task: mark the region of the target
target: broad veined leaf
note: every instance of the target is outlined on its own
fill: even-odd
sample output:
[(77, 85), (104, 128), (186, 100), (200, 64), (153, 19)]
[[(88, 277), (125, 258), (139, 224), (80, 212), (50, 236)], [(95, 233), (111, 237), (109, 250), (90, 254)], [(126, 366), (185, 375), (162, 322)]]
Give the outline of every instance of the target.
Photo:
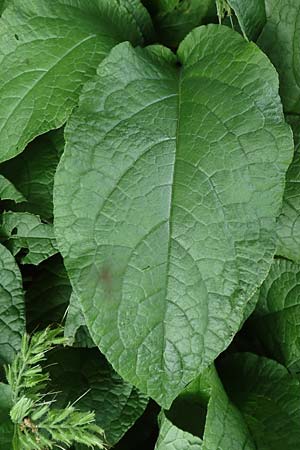
[(280, 91), (285, 112), (290, 113), (300, 113), (300, 22), (300, 0), (265, 0), (267, 20), (266, 24), (258, 40), (258, 44), (269, 57), (279, 73), (280, 83)]
[(39, 217), (30, 213), (4, 212), (1, 219), (1, 239), (10, 250), (14, 256), (18, 255), (20, 251), (25, 250), (25, 254), (21, 254), (20, 262), (24, 264), (33, 264), (37, 265), (44, 260), (50, 257), (58, 252), (54, 235), (53, 226), (50, 224), (42, 223)]
[(239, 327), (248, 301), (267, 274), (275, 251), (275, 218), (279, 213), (283, 193), (285, 172), (291, 159), (293, 145), (290, 129), (284, 122), (278, 91), (277, 75), (269, 61), (254, 44), (248, 43), (238, 34), (226, 27), (212, 25), (194, 30), (180, 46), (178, 53), (179, 68), (175, 56), (162, 46), (135, 50), (127, 43), (117, 46), (99, 68), (97, 77), (85, 89), (78, 109), (65, 130), (66, 148), (56, 174), (54, 198), (56, 233), (73, 288), (82, 305), (86, 321), (93, 340), (120, 374), (165, 407), (169, 406), (178, 393), (224, 350)]
[(22, 193), (18, 191), (11, 181), (10, 181), (2, 175), (0, 175), (0, 199), (3, 200), (11, 200), (17, 203), (25, 202), (26, 198), (22, 195)]
[(299, 426), (300, 416), (300, 384), (296, 377), (290, 374), (286, 368), (275, 361), (249, 353), (243, 353), (227, 357), (220, 366), (220, 372), (226, 391), (233, 402), (241, 412), (255, 442), (255, 450), (294, 450), (298, 448), (300, 440), (300, 430)]
[(172, 47), (177, 47), (182, 40), (192, 29), (201, 24), (210, 17), (216, 16), (215, 0), (172, 0), (170, 1), (160, 1), (154, 6), (155, 14), (153, 19), (156, 30), (161, 42)]
[(164, 449), (185, 450), (194, 444), (196, 450), (200, 449), (205, 450), (241, 450), (255, 450), (255, 446), (243, 417), (236, 407), (232, 403), (227, 396), (221, 383), (214, 367), (211, 367), (203, 372), (193, 383), (192, 382), (174, 402), (170, 410), (162, 413), (160, 423), (160, 434), (157, 442), (156, 449)]
[(85, 319), (83, 314), (81, 305), (75, 293), (73, 291), (70, 299), (70, 303), (68, 309), (64, 329), (64, 333), (65, 337), (69, 338), (72, 346), (77, 347), (86, 347), (90, 348), (95, 347), (95, 343), (91, 339), (89, 332), (87, 328)]
[(299, 190), (300, 181), (300, 118), (296, 116), (287, 116), (287, 120), (291, 125), (293, 130), (295, 147), (294, 158), (286, 174), (286, 185), (284, 195), (282, 210), (278, 220), (277, 232), (278, 240), (276, 253), (281, 256), (283, 256), (296, 262), (300, 262), (300, 188)]
[(0, 165), (0, 173), (7, 177), (26, 198), (27, 202), (16, 209), (37, 214), (46, 219), (52, 218), (53, 214), (53, 185), (56, 168), (63, 150), (61, 143), (61, 136), (62, 132), (59, 130), (51, 132), (36, 139), (19, 155), (12, 159)]
[(20, 348), (22, 336), (25, 330), (25, 325), (24, 302), (22, 286), (22, 278), (18, 267), (12, 255), (5, 247), (0, 244), (0, 318), (0, 365), (10, 363)]
[(151, 22), (146, 11), (138, 0), (25, 0), (15, 0), (5, 11), (0, 22), (0, 134), (1, 150), (0, 161), (4, 161), (13, 157), (22, 151), (29, 142), (38, 135), (63, 125), (76, 103), (82, 84), (93, 75), (98, 64), (116, 43), (127, 40), (135, 44), (142, 44), (151, 33)]
[(251, 40), (256, 40), (261, 32), (266, 21), (266, 17), (265, 4), (264, 0), (247, 0), (246, 2), (243, 0), (226, 0), (235, 13), (244, 36)]
[(26, 295), (25, 294), (27, 319), (27, 328), (31, 331), (41, 328), (43, 329), (54, 323), (62, 323), (69, 304), (72, 289), (60, 255), (56, 255), (51, 258), (43, 262), (37, 267), (36, 271), (32, 276), (32, 280), (25, 285)]
[(10, 418), (9, 413), (12, 406), (11, 391), (10, 387), (6, 384), (0, 382), (0, 436), (1, 450), (12, 450), (12, 442), (14, 429), (13, 424)]
[(66, 348), (51, 355), (48, 362), (53, 365), (50, 369), (53, 390), (60, 392), (57, 401), (57, 406), (64, 406), (75, 401), (82, 395), (84, 396), (76, 403), (76, 407), (82, 410), (91, 410), (95, 411), (97, 424), (103, 428), (108, 442), (111, 445), (115, 444), (135, 422), (144, 411), (148, 403), (148, 399), (131, 385), (122, 380), (116, 372), (110, 366), (97, 349), (78, 349)]
[(300, 265), (294, 263), (280, 258), (275, 259), (268, 276), (261, 287), (259, 299), (255, 312), (250, 322), (254, 333), (261, 341), (263, 346), (271, 356), (279, 361), (287, 367), (291, 371), (300, 371)]

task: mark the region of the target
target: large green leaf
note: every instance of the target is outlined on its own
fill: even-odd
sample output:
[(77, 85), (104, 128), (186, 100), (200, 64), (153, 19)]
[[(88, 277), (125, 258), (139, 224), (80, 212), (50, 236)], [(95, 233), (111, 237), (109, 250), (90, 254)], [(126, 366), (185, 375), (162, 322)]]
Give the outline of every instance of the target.
[(194, 30), (179, 47), (178, 60), (183, 67), (179, 68), (175, 56), (162, 46), (135, 50), (128, 44), (117, 45), (99, 68), (97, 77), (85, 88), (79, 107), (66, 128), (66, 149), (57, 170), (54, 196), (56, 234), (75, 293), (79, 297), (92, 338), (122, 377), (129, 381), (167, 407), (181, 390), (224, 350), (240, 326), (247, 303), (268, 272), (275, 249), (275, 218), (279, 214), (284, 186), (284, 175), (290, 161), (293, 144), (289, 128), (284, 122), (278, 91), (277, 75), (269, 61), (254, 44), (249, 44), (238, 34), (226, 27), (212, 25)]
[(0, 175), (0, 199), (3, 200), (11, 200), (17, 203), (25, 202), (26, 198), (22, 195), (22, 193), (18, 191), (11, 181), (10, 181), (2, 175)]
[(76, 103), (81, 86), (93, 74), (98, 64), (116, 43), (127, 40), (140, 45), (151, 32), (151, 23), (146, 11), (138, 0), (14, 0), (5, 11), (0, 21), (0, 136), (1, 148), (0, 161), (4, 161), (20, 153), (33, 138), (51, 129), (59, 127), (65, 122)]
[(240, 410), (253, 437), (256, 450), (294, 450), (299, 447), (300, 437), (300, 383), (287, 369), (276, 362), (250, 353), (243, 353), (234, 355), (226, 358), (221, 365), (220, 370), (226, 391), (233, 402)]
[(250, 323), (256, 336), (259, 338), (263, 346), (271, 356), (279, 361), (292, 371), (300, 371), (300, 265), (294, 263), (283, 259), (275, 259), (267, 278), (261, 287), (259, 299), (254, 316), (252, 318)]
[(4, 363), (10, 363), (20, 348), (22, 336), (25, 330), (24, 304), (21, 273), (12, 255), (5, 247), (0, 244), (0, 331), (0, 365)]
[(57, 399), (57, 406), (64, 406), (70, 402), (74, 402), (82, 395), (84, 396), (76, 403), (76, 407), (82, 410), (91, 410), (95, 411), (97, 424), (103, 428), (108, 442), (111, 445), (115, 444), (134, 423), (143, 412), (148, 402), (148, 398), (139, 392), (131, 385), (122, 380), (114, 371), (97, 349), (76, 349), (68, 348), (55, 352), (49, 359), (49, 364), (54, 363), (50, 370), (52, 382), (52, 388), (60, 393)]
[(276, 253), (296, 262), (300, 262), (300, 191), (299, 187), (300, 179), (300, 118), (297, 116), (287, 116), (288, 121), (292, 127), (294, 135), (295, 149), (294, 158), (287, 172), (286, 179), (286, 185), (284, 195), (282, 210), (278, 220), (278, 225), (277, 230), (278, 240)]
[(51, 132), (36, 139), (28, 145), (24, 152), (12, 159), (1, 164), (0, 167), (0, 173), (6, 176), (26, 198), (27, 201), (13, 210), (26, 211), (37, 214), (46, 219), (52, 218), (53, 212), (53, 185), (56, 168), (63, 150), (60, 141), (62, 137), (62, 132), (61, 130)]
[(44, 260), (50, 257), (58, 252), (54, 235), (53, 226), (50, 224), (42, 223), (39, 217), (29, 213), (6, 212), (2, 214), (1, 223), (1, 239), (9, 249), (10, 249), (14, 256), (25, 250), (26, 252), (23, 256), (22, 252), (20, 258), (20, 262), (24, 264), (33, 264), (37, 265)]
[(280, 81), (280, 91), (284, 107), (286, 113), (300, 113), (300, 0), (265, 0), (267, 20), (266, 24), (258, 40), (258, 44), (271, 60), (279, 73)]
[(0, 382), (0, 438), (1, 450), (12, 450), (12, 441), (13, 437), (14, 427), (9, 415), (10, 410), (12, 405), (11, 392), (10, 387), (6, 384)]
[(266, 19), (265, 3), (264, 0), (247, 0), (246, 2), (243, 0), (226, 0), (235, 13), (244, 36), (251, 40), (256, 40), (262, 30), (263, 26), (265, 25)]

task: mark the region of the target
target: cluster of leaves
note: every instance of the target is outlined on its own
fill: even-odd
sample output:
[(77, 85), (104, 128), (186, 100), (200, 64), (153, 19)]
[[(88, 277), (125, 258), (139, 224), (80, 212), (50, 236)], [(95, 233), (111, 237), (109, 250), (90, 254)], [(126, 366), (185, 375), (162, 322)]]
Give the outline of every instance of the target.
[[(107, 445), (120, 450), (187, 450), (294, 450), (300, 447), (300, 156), (300, 51), (299, 36), (300, 0), (21, 0), (0, 0), (0, 381), (0, 450), (86, 449), (103, 447), (103, 429)], [(59, 331), (53, 324), (64, 325), (64, 338)]]

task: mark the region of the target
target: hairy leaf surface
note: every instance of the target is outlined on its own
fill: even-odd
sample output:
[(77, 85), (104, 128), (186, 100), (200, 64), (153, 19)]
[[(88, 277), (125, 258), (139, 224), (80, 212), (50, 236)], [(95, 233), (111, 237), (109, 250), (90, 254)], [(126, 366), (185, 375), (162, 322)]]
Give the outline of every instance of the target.
[(38, 216), (28, 213), (5, 212), (2, 214), (1, 225), (1, 238), (5, 245), (10, 249), (14, 256), (18, 255), (20, 251), (25, 250), (25, 254), (21, 254), (20, 262), (24, 264), (33, 264), (37, 265), (44, 260), (50, 257), (58, 252), (54, 235), (53, 226), (50, 224), (42, 223)]
[(23, 334), (25, 330), (24, 303), (21, 274), (17, 265), (12, 255), (5, 247), (0, 244), (0, 330), (0, 365), (4, 364), (11, 363), (16, 353), (20, 350), (21, 340)]
[(267, 20), (266, 24), (258, 40), (258, 44), (269, 57), (279, 73), (280, 81), (280, 91), (285, 112), (290, 113), (300, 113), (300, 0), (265, 0)]
[(20, 153), (33, 138), (51, 129), (60, 127), (65, 122), (76, 103), (82, 84), (93, 75), (98, 64), (116, 43), (127, 40), (135, 44), (142, 44), (145, 36), (149, 36), (151, 24), (147, 13), (138, 0), (15, 0), (5, 11), (0, 21), (0, 134), (1, 148), (0, 161), (4, 161)]
[(64, 406), (70, 402), (74, 402), (82, 395), (84, 396), (76, 403), (76, 407), (82, 410), (91, 410), (95, 411), (97, 424), (103, 428), (108, 442), (111, 445), (115, 444), (132, 425), (143, 412), (148, 402), (148, 398), (139, 392), (131, 385), (122, 380), (114, 371), (97, 349), (74, 349), (68, 348), (54, 353), (49, 359), (49, 363), (55, 363), (51, 368), (52, 388), (61, 392), (57, 401), (60, 406)]
[(294, 450), (299, 446), (300, 438), (300, 430), (299, 426), (300, 416), (300, 384), (296, 377), (290, 374), (285, 367), (272, 360), (248, 353), (244, 353), (227, 357), (221, 365), (220, 370), (226, 391), (233, 402), (240, 410), (254, 439), (256, 450)]
[(285, 172), (290, 162), (293, 144), (289, 127), (285, 125), (278, 93), (277, 76), (271, 64), (255, 45), (247, 43), (240, 35), (225, 27), (213, 25), (194, 30), (180, 46), (178, 54), (179, 68), (175, 56), (162, 46), (134, 50), (128, 43), (117, 46), (99, 68), (97, 77), (85, 88), (79, 107), (66, 128), (66, 150), (57, 170), (55, 192), (55, 221), (57, 238), (75, 292), (82, 304), (84, 313), (92, 338), (122, 377), (134, 384), (165, 407), (169, 406), (178, 393), (224, 350), (240, 326), (247, 303), (268, 272), (275, 250), (275, 218), (279, 213), (283, 193)]

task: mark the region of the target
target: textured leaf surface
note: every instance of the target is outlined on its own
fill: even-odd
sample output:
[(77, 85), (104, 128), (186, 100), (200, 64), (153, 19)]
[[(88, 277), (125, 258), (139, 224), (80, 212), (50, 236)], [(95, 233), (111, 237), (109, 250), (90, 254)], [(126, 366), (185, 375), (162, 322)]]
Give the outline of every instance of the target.
[(66, 149), (57, 171), (54, 197), (56, 233), (72, 284), (80, 300), (92, 338), (120, 374), (167, 408), (177, 394), (224, 350), (239, 327), (247, 303), (268, 272), (275, 249), (275, 220), (281, 206), (285, 172), (290, 161), (293, 144), (289, 128), (283, 121), (276, 73), (267, 59), (255, 45), (247, 43), (240, 35), (225, 27), (213, 25), (199, 28), (190, 34), (179, 48), (179, 59), (183, 66), (180, 70), (172, 53), (161, 47), (134, 50), (128, 43), (117, 46), (99, 68), (97, 79), (86, 86), (79, 108), (70, 121), (66, 130)]
[(271, 356), (279, 361), (292, 371), (300, 371), (300, 265), (294, 263), (283, 259), (275, 259), (267, 278), (260, 289), (260, 295), (256, 310), (251, 322), (253, 330), (262, 343), (263, 346)]
[(60, 256), (56, 255), (40, 264), (32, 276), (32, 280), (25, 285), (26, 293), (25, 298), (26, 302), (27, 324), (31, 331), (41, 328), (45, 328), (49, 325), (55, 323), (62, 323), (66, 311), (68, 306), (72, 290), (69, 279)]
[(151, 25), (147, 13), (138, 0), (25, 0), (16, 0), (5, 10), (0, 23), (0, 134), (1, 150), (0, 161), (4, 161), (20, 153), (33, 138), (49, 130), (63, 125), (76, 103), (81, 86), (93, 74), (98, 64), (115, 44), (124, 40), (128, 40), (135, 44), (141, 44)]
[(300, 430), (299, 426), (300, 416), (300, 382), (284, 367), (272, 360), (247, 353), (243, 353), (226, 358), (220, 368), (226, 391), (243, 415), (255, 442), (255, 450), (294, 450), (299, 447), (300, 437)]
[(12, 406), (11, 399), (11, 391), (9, 386), (3, 383), (0, 383), (0, 436), (1, 450), (11, 450), (12, 446), (12, 441), (14, 428), (11, 420), (10, 419), (9, 412)]
[(269, 57), (279, 73), (280, 81), (280, 92), (285, 112), (292, 113), (300, 113), (300, 15), (300, 0), (265, 0), (267, 20), (266, 24), (258, 40), (258, 44)]
[(95, 347), (95, 343), (92, 340), (86, 325), (86, 322), (83, 314), (81, 305), (75, 293), (73, 291), (70, 299), (70, 303), (68, 309), (66, 320), (64, 328), (64, 333), (65, 337), (69, 338), (73, 347), (86, 347), (90, 348)]
[(132, 425), (143, 412), (148, 402), (147, 397), (137, 391), (134, 387), (123, 380), (117, 375), (98, 350), (88, 349), (73, 349), (69, 348), (54, 353), (49, 360), (50, 363), (55, 362), (56, 364), (51, 367), (51, 374), (53, 389), (61, 392), (58, 398), (59, 405), (65, 405), (78, 399), (83, 394), (87, 394), (75, 404), (80, 410), (95, 410), (97, 424), (103, 428), (108, 442), (111, 445), (115, 444)]
[(25, 255), (21, 254), (21, 263), (26, 264), (38, 264), (58, 252), (54, 235), (53, 226), (49, 224), (42, 223), (39, 217), (29, 213), (4, 212), (2, 216), (1, 234), (2, 240), (15, 256), (22, 250), (26, 249), (27, 253)]
[(277, 254), (283, 256), (296, 262), (300, 262), (300, 178), (300, 118), (296, 116), (288, 116), (287, 119), (291, 125), (293, 130), (295, 147), (295, 151), (293, 160), (287, 172), (286, 179), (286, 185), (284, 195), (282, 210), (278, 219), (277, 236), (278, 234)]
[(25, 330), (24, 305), (21, 274), (17, 265), (12, 255), (4, 246), (0, 245), (0, 365), (4, 363), (10, 363), (14, 357), (15, 353), (19, 351), (21, 343), (21, 338)]
[(53, 185), (56, 168), (63, 150), (61, 143), (61, 130), (51, 132), (38, 138), (34, 141), (18, 156), (0, 165), (0, 172), (8, 178), (26, 198), (28, 201), (17, 209), (37, 214), (46, 219), (52, 218), (53, 214)]
[(236, 14), (239, 24), (244, 35), (250, 40), (256, 40), (262, 30), (264, 25), (265, 25), (266, 19), (265, 3), (264, 0), (247, 0), (246, 2), (243, 0), (227, 0), (230, 6)]
[(26, 198), (22, 195), (22, 193), (18, 191), (14, 185), (6, 178), (2, 175), (0, 175), (0, 199), (3, 200), (11, 200), (17, 203), (25, 202)]

